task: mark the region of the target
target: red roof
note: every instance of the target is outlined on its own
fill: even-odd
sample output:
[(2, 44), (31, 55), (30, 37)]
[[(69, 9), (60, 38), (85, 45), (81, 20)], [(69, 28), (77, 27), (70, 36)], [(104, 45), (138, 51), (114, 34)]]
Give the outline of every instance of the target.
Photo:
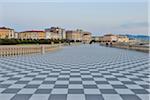
[(30, 30), (28, 31), (24, 31), (21, 33), (26, 32), (44, 32), (46, 31), (38, 30)]

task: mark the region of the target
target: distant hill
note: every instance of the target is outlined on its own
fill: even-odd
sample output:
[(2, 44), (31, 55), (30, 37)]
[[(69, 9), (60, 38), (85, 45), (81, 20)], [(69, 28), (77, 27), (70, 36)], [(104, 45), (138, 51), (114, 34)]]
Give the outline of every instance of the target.
[(150, 40), (150, 36), (142, 35), (131, 35), (127, 34), (126, 36), (130, 39), (135, 39), (139, 40), (148, 41)]

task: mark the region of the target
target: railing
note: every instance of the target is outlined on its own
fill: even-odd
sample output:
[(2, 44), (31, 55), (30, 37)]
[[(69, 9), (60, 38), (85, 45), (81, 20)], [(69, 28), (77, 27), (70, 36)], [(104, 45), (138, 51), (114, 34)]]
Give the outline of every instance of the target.
[(115, 45), (114, 47), (126, 49), (139, 51), (149, 53), (149, 47), (143, 46), (129, 45), (130, 46), (120, 45)]
[(12, 45), (8, 46), (10, 45), (0, 46), (0, 57), (9, 56), (23, 55), (28, 54), (39, 53), (44, 54), (46, 52), (52, 51), (60, 48), (61, 46), (61, 44), (56, 44), (58, 45), (21, 45), (23, 46), (19, 45), (18, 46), (16, 45)]
[(127, 44), (121, 43), (115, 43), (111, 45), (110, 44), (106, 45), (106, 43), (100, 43), (100, 45), (102, 45), (110, 47), (114, 47), (124, 49), (134, 50), (144, 52), (149, 53), (149, 49), (150, 51), (149, 46), (145, 46), (132, 44), (125, 43)]

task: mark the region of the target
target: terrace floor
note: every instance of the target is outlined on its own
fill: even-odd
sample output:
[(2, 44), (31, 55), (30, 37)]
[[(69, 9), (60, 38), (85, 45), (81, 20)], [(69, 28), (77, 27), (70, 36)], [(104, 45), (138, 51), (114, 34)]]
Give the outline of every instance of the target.
[(71, 46), (65, 47), (61, 50), (54, 52), (47, 53), (43, 55), (39, 54), (35, 54), (22, 56), (12, 57), (0, 58), (0, 100), (149, 100), (150, 88), (149, 89), (150, 84), (149, 75), (150, 75), (149, 64), (149, 58), (148, 53), (145, 53), (133, 51), (114, 48), (104, 47), (97, 45), (81, 45), (79, 46)]

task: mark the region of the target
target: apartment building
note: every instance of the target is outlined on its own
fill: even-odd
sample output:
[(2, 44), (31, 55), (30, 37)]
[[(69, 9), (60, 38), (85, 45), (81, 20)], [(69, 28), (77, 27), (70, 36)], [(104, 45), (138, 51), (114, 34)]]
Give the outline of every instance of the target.
[(66, 39), (69, 40), (78, 41), (82, 41), (82, 32), (78, 31), (74, 31), (70, 30), (68, 31), (66, 31)]
[(65, 29), (64, 29), (57, 27), (53, 27), (45, 29), (46, 35), (46, 39), (66, 39), (66, 34)]
[(21, 39), (45, 39), (46, 38), (46, 34), (45, 31), (36, 30), (33, 30), (29, 31), (25, 31), (18, 33), (18, 38)]
[(82, 35), (82, 42), (84, 43), (88, 43), (92, 40), (91, 33), (89, 32), (83, 32)]
[(15, 34), (14, 29), (4, 27), (0, 27), (0, 39), (8, 39), (15, 38)]
[(117, 39), (118, 37), (117, 42), (129, 42), (129, 38), (127, 36), (123, 35), (119, 35), (118, 34)]
[(111, 34), (107, 34), (103, 36), (103, 42), (117, 42), (118, 38), (117, 35)]

